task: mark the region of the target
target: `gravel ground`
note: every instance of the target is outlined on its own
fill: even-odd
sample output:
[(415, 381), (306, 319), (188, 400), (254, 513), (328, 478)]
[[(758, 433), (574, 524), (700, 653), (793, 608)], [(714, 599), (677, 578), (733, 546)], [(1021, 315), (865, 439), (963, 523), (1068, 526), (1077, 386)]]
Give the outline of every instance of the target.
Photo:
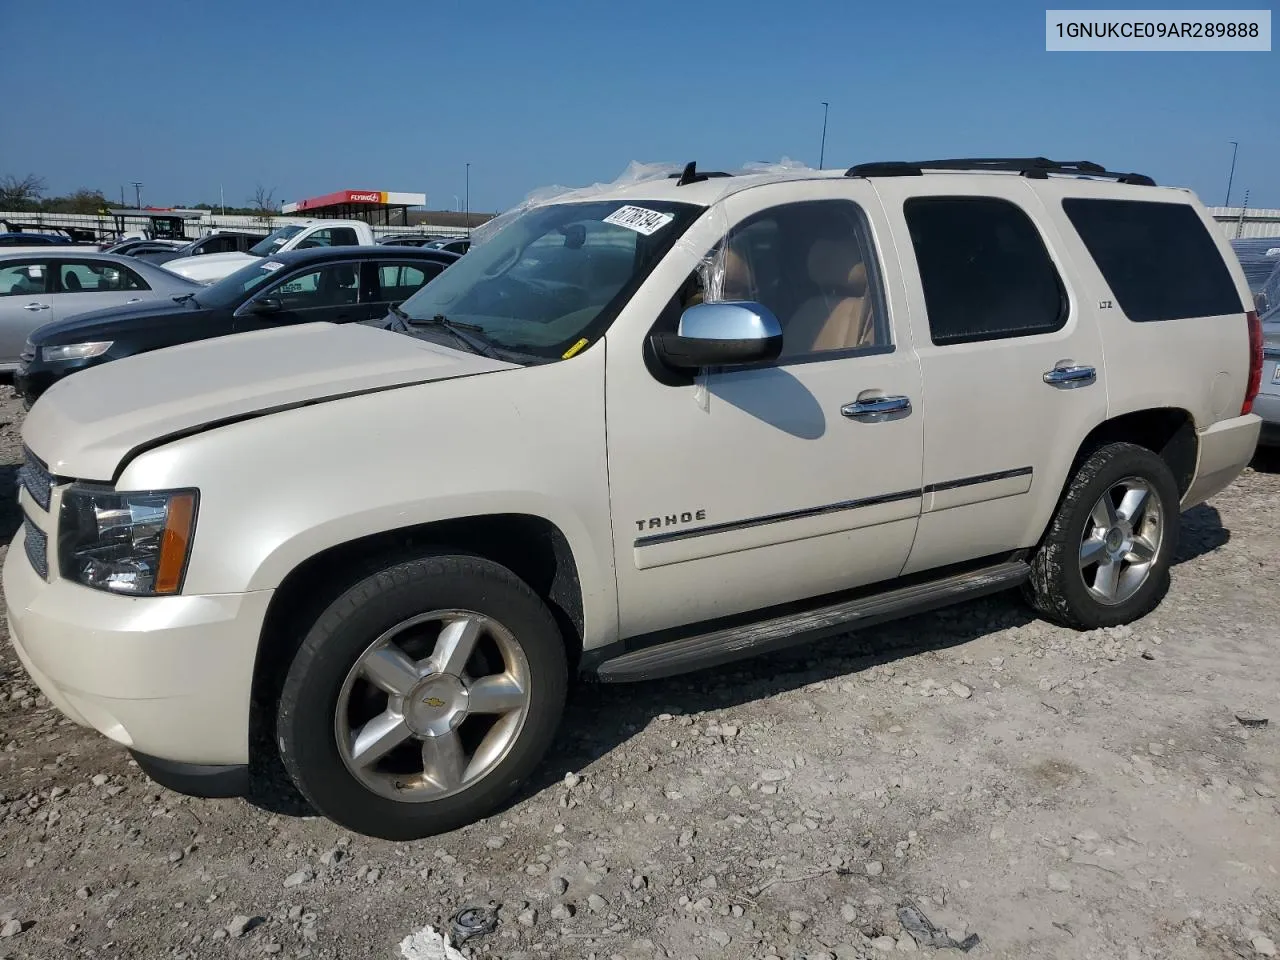
[[(1211, 504), (1188, 513), (1172, 591), (1160, 610), (1133, 627), (1076, 634), (1033, 620), (1014, 596), (998, 597), (800, 650), (671, 681), (576, 691), (557, 747), (536, 781), (504, 813), (451, 835), (399, 845), (347, 834), (277, 792), (247, 801), (196, 801), (157, 788), (113, 744), (62, 719), (27, 681), (6, 643), (0, 660), (0, 957), (398, 957), (402, 939), (428, 923), (442, 929), (463, 904), (500, 904), (498, 929), (467, 944), (467, 953), (500, 958), (864, 958), (935, 949), (917, 924), (921, 944), (904, 930), (898, 908), (910, 903), (955, 942), (977, 933), (973, 956), (999, 958), (1224, 958), (1273, 956), (1280, 938), (1280, 674), (1274, 655), (1280, 611), (1280, 471), (1261, 462)], [(19, 406), (0, 402), (0, 531), (7, 542), (19, 519), (9, 492), (18, 457)]]

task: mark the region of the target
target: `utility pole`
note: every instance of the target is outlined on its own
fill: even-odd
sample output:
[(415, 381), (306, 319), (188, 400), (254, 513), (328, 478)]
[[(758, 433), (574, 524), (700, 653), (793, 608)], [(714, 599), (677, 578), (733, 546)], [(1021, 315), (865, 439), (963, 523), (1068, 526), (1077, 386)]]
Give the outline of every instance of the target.
[(1223, 206), (1229, 206), (1234, 170), (1238, 148), (1238, 141), (1234, 140), (1227, 141), (1233, 145), (1233, 153), (1228, 182), (1226, 198)]
[(470, 162), (466, 162), (465, 167), (466, 174), (465, 181), (465, 204), (466, 226), (470, 230), (470, 213), (469, 190), (469, 176)]
[(136, 181), (132, 181), (131, 184), (135, 189), (135, 209), (141, 210), (141, 189), (144, 183)]
[(829, 102), (823, 101), (824, 112), (820, 152), (819, 169), (823, 168), (825, 153), (825, 139), (827, 127), (827, 122), (829, 106)]
[(120, 196), (121, 198), (120, 203), (120, 207), (123, 209), (125, 206), (125, 197), (123, 185), (120, 185)]

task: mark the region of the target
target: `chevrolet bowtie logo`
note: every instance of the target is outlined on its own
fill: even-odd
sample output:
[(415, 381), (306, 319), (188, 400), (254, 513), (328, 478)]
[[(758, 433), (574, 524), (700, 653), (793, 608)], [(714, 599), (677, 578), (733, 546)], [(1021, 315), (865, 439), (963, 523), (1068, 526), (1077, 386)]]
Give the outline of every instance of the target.
[(423, 699), (422, 703), (433, 708), (439, 708), (445, 705), (445, 701), (437, 697), (431, 696)]

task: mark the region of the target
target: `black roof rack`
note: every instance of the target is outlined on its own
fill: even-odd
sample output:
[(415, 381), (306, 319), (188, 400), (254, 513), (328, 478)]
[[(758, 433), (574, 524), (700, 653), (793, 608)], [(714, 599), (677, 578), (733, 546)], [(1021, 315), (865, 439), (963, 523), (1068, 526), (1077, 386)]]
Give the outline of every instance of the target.
[(910, 162), (898, 161), (880, 161), (857, 164), (849, 168), (844, 175), (853, 177), (921, 176), (925, 170), (965, 171), (989, 171), (1012, 172), (1032, 179), (1044, 179), (1050, 174), (1083, 176), (1110, 179), (1122, 183), (1151, 186), (1157, 185), (1152, 178), (1144, 174), (1109, 171), (1099, 164), (1088, 161), (1055, 161), (1042, 157), (1024, 158), (964, 158)]
[(710, 171), (697, 171), (695, 161), (689, 161), (680, 174), (669, 174), (667, 179), (678, 179), (677, 186), (682, 186), (697, 182), (701, 182), (714, 177), (728, 177), (732, 175), (726, 172)]

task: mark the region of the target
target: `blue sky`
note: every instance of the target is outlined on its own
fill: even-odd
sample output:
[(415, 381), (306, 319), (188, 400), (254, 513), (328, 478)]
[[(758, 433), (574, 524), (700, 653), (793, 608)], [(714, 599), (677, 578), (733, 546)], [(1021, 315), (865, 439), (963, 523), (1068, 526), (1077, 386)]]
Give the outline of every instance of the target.
[(1232, 202), (1251, 189), (1250, 206), (1280, 207), (1280, 53), (1046, 53), (1043, 4), (745, 2), (429, 0), (290, 0), (110, 3), (26, 1), (5, 4), (0, 45), (0, 87), (9, 106), (0, 125), (0, 173), (38, 173), (55, 193), (87, 186), (118, 198), (120, 185), (144, 181), (144, 202), (165, 205), (217, 200), (221, 183), (228, 203), (244, 204), (261, 182), (282, 202), (345, 188), (426, 191), (431, 207), (448, 208), (464, 194), (464, 164), (470, 161), (472, 210), (503, 209), (539, 186), (611, 180), (630, 161), (698, 161), (705, 169), (789, 157), (817, 164), (824, 100), (831, 101), (825, 164), (948, 156), (1034, 155), (1093, 160), (1194, 188), (1209, 205), (1224, 200), (1233, 138), (1241, 143)]

